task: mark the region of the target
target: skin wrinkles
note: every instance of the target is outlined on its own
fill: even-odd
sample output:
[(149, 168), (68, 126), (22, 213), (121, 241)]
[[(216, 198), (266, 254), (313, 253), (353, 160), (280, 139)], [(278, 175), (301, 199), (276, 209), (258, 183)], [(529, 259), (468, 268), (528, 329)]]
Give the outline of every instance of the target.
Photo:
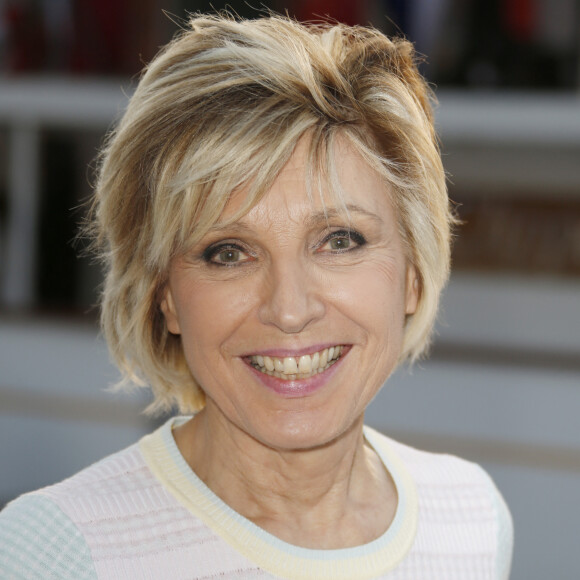
[[(401, 349), (405, 314), (414, 312), (417, 300), (413, 268), (407, 264), (387, 188), (381, 180), (345, 142), (335, 150), (341, 158), (339, 176), (351, 210), (348, 224), (326, 195), (326, 213), (319, 200), (309, 198), (305, 184), (306, 144), (301, 142), (265, 197), (238, 223), (211, 231), (191, 252), (173, 261), (161, 306), (170, 332), (181, 335), (185, 356), (192, 373), (207, 395), (206, 408), (174, 433), (181, 452), (200, 478), (231, 507), (282, 539), (305, 547), (338, 548), (366, 543), (386, 531), (396, 510), (396, 492), (391, 478), (362, 437), (363, 412), (395, 366)], [(283, 397), (265, 386), (243, 356), (269, 349), (301, 349), (323, 344), (348, 345), (348, 351), (328, 372), (330, 377), (312, 392), (296, 398)], [(217, 265), (202, 258), (209, 244), (238, 244), (249, 257), (232, 266)], [(336, 254), (323, 240), (332, 232), (351, 228), (363, 236), (367, 242)], [(225, 209), (225, 220), (243, 203), (243, 191), (235, 193)], [(377, 501), (387, 508), (377, 515)]]

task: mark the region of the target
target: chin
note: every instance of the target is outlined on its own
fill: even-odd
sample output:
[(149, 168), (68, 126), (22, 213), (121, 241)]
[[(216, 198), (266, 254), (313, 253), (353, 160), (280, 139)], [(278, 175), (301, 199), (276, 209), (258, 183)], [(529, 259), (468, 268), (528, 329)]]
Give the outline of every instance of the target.
[(270, 448), (282, 451), (290, 451), (311, 450), (325, 447), (352, 429), (359, 421), (353, 421), (343, 426), (334, 424), (328, 425), (321, 417), (313, 416), (305, 417), (311, 413), (305, 412), (282, 421), (278, 420), (275, 425), (268, 433), (264, 432), (257, 434), (256, 438)]

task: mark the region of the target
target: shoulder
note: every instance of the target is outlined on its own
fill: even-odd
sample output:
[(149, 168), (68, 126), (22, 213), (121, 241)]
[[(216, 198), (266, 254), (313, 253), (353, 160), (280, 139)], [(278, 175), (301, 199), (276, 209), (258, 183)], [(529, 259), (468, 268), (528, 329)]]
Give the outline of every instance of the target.
[(4, 578), (23, 579), (50, 578), (87, 580), (97, 578), (88, 547), (82, 535), (72, 520), (50, 499), (37, 493), (22, 496), (9, 504), (0, 514), (0, 576)]
[(71, 497), (94, 496), (94, 494), (107, 493), (118, 487), (134, 484), (146, 470), (145, 463), (138, 449), (138, 445), (134, 444), (123, 450), (108, 456), (68, 478), (54, 485), (38, 490), (43, 494), (56, 499), (65, 496)]
[(139, 444), (134, 444), (126, 449), (109, 456), (63, 481), (35, 492), (53, 501), (75, 524), (83, 534), (89, 534), (93, 540), (96, 533), (106, 533), (106, 529), (123, 529), (141, 515), (155, 513), (160, 504), (164, 503), (167, 495), (165, 490), (149, 469), (140, 450)]
[(487, 552), (496, 571), (494, 577), (508, 578), (513, 548), (513, 523), (508, 507), (491, 477), (480, 465), (452, 455), (435, 453), (420, 450), (389, 438), (371, 429), (365, 428), (367, 437), (371, 435), (373, 445), (385, 446), (398, 457), (415, 483), (419, 508), (419, 534), (427, 546), (433, 538), (439, 543), (444, 536), (448, 536), (449, 546), (470, 545), (474, 552)]
[(118, 517), (120, 506), (128, 504), (137, 490), (145, 488), (152, 484), (152, 477), (139, 452), (136, 444), (102, 460), (59, 483), (22, 496), (7, 505), (0, 514), (0, 576), (12, 578), (43, 578), (76, 579), (95, 578), (96, 574), (92, 559), (90, 543), (87, 539), (87, 530), (97, 522), (104, 522), (111, 516)]
[(64, 498), (79, 501), (84, 499), (93, 501), (102, 498), (124, 493), (149, 484), (151, 480), (151, 474), (136, 443), (127, 448), (104, 458), (67, 479), (55, 485), (44, 488), (40, 492), (60, 502)]
[(390, 449), (403, 463), (418, 487), (444, 488), (448, 486), (456, 486), (460, 485), (480, 487), (488, 493), (498, 493), (492, 480), (485, 470), (478, 464), (453, 455), (424, 451), (410, 446), (390, 438), (372, 429), (365, 427), (365, 435), (373, 437), (373, 445), (379, 445)]

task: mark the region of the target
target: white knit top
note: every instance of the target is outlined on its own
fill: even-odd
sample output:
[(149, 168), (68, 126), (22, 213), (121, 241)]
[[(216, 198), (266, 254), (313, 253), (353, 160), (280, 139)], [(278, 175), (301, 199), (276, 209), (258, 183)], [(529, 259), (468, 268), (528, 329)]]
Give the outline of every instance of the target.
[(11, 579), (55, 578), (60, 580), (107, 579), (273, 579), (359, 580), (375, 578), (394, 580), (485, 580), (509, 578), (513, 537), (512, 522), (506, 506), (488, 475), (479, 466), (451, 456), (430, 454), (407, 447), (365, 427), (365, 436), (392, 476), (398, 493), (398, 505), (392, 525), (380, 538), (362, 546), (336, 550), (312, 550), (291, 545), (276, 538), (231, 509), (198, 478), (180, 454), (171, 431), (182, 419), (173, 419), (135, 445), (105, 459), (60, 483), (20, 497), (0, 512), (0, 577)]

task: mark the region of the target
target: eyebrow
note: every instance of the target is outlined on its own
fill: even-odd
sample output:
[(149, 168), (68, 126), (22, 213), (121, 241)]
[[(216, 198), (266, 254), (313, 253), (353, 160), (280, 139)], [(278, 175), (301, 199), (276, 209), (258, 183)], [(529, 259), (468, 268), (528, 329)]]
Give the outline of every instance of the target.
[(207, 233), (211, 233), (225, 231), (223, 230), (231, 231), (234, 233), (238, 232), (243, 233), (251, 232), (252, 228), (241, 221), (243, 218), (240, 220), (229, 223), (216, 223), (210, 227)]
[[(307, 224), (316, 225), (321, 222), (325, 222), (333, 218), (340, 217), (344, 217), (345, 213), (343, 209), (338, 209), (334, 207), (328, 207), (312, 215), (307, 220)], [(369, 218), (379, 224), (384, 224), (382, 218), (378, 215), (356, 204), (345, 204), (344, 208), (346, 211), (347, 215), (352, 214), (357, 214), (364, 217)]]

